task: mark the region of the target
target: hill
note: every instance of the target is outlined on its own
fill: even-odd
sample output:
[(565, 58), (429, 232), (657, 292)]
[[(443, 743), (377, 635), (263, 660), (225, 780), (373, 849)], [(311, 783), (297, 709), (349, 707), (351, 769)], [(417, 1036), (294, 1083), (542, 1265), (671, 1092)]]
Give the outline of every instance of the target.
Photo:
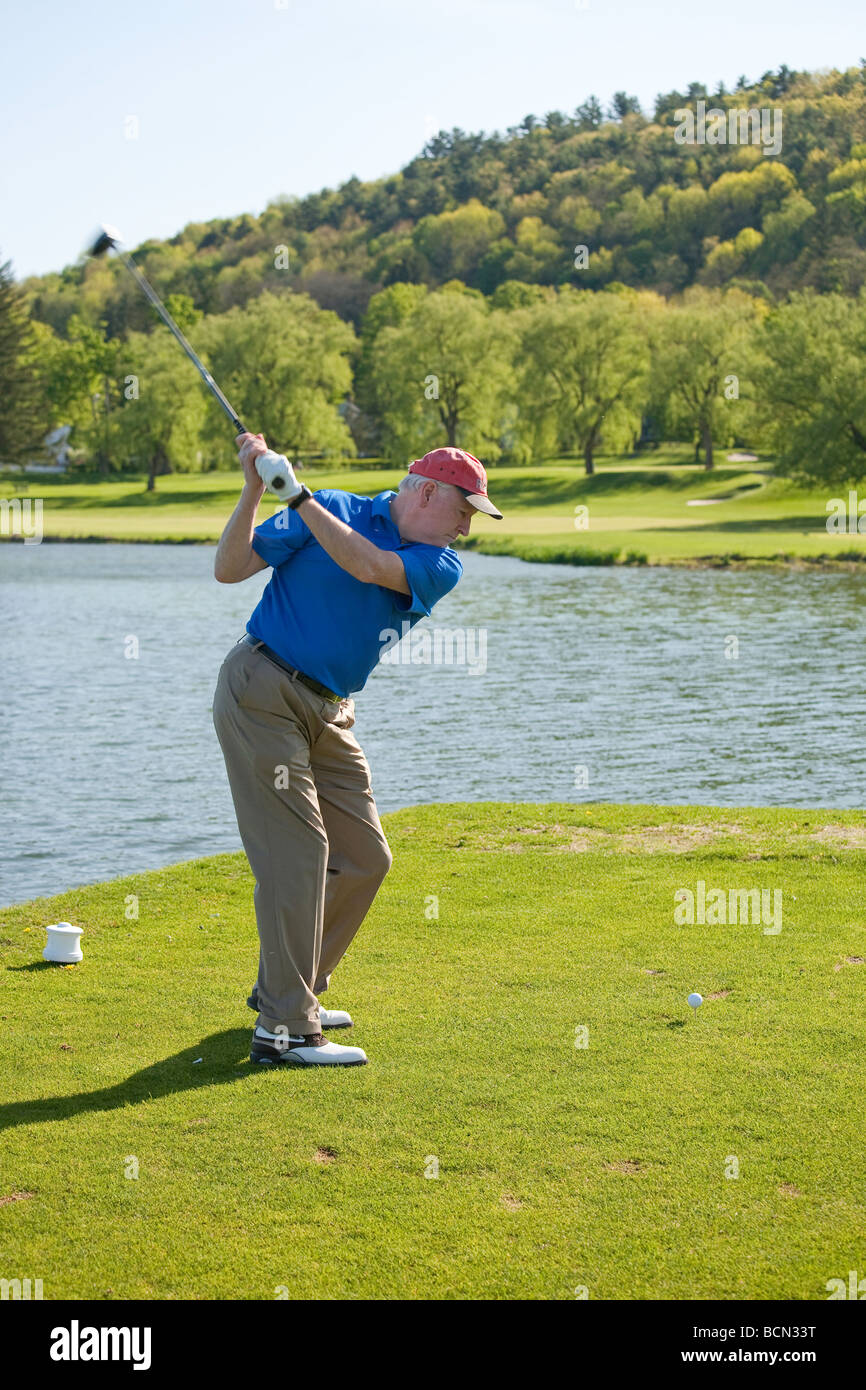
[[(573, 282), (575, 246), (585, 245), (590, 257), (580, 282), (591, 289), (618, 282), (671, 295), (693, 284), (737, 286), (778, 299), (799, 288), (855, 294), (866, 281), (866, 67), (812, 74), (785, 69), (709, 93), (699, 82), (658, 97), (650, 117), (625, 92), (616, 93), (606, 113), (594, 96), (569, 113), (528, 116), (503, 134), (439, 132), (405, 168), (390, 177), (364, 183), (356, 178), (304, 198), (278, 197), (260, 214), (189, 224), (169, 241), (147, 241), (135, 253), (163, 294), (186, 294), (200, 312), (217, 315), (266, 291), (301, 290), (357, 327), (373, 292), (402, 280), (437, 287), (456, 278), (489, 296), (510, 279), (548, 286)], [(73, 311), (107, 323), (109, 337), (154, 327), (151, 312), (117, 265), (85, 263), (25, 282), (33, 314), (62, 334)], [(778, 121), (779, 140), (713, 144), (719, 123), (702, 143), (679, 143), (682, 109), (697, 111), (699, 102), (723, 114), (752, 109)]]

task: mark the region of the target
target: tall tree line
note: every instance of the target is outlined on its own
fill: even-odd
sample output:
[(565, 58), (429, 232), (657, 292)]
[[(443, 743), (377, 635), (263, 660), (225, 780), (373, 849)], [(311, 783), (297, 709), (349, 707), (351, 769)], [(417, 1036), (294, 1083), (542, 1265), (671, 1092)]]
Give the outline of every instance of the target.
[[(866, 473), (866, 290), (855, 297), (804, 291), (775, 306), (738, 288), (693, 287), (671, 298), (617, 284), (600, 291), (505, 282), (489, 297), (457, 280), (438, 288), (397, 283), (372, 296), (358, 331), (306, 294), (267, 292), (220, 315), (200, 315), (187, 297), (175, 296), (169, 304), (240, 413), (254, 427), (293, 458), (349, 459), (361, 453), (399, 464), (440, 443), (461, 444), (491, 463), (527, 464), (559, 457), (579, 458), (592, 474), (599, 454), (634, 450), (649, 418), (659, 438), (690, 441), (706, 469), (714, 466), (716, 449), (737, 444), (774, 451), (784, 473), (817, 480), (856, 481)], [(41, 438), (56, 424), (70, 424), (76, 465), (89, 470), (145, 474), (151, 487), (160, 473), (234, 467), (236, 454), (224, 419), (164, 327), (118, 337), (73, 315), (63, 336), (27, 316), (25, 300), (7, 265), (0, 270), (0, 463), (38, 458)]]

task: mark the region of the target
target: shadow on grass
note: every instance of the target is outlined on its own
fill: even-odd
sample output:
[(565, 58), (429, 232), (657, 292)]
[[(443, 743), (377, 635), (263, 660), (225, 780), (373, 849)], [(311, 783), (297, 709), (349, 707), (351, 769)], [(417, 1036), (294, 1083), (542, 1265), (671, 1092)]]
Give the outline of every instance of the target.
[(36, 1100), (23, 1100), (0, 1105), (0, 1130), (20, 1125), (65, 1120), (85, 1113), (112, 1110), (166, 1095), (234, 1081), (253, 1074), (254, 1068), (247, 1064), (251, 1030), (247, 1028), (232, 1029), (210, 1035), (191, 1047), (140, 1070), (113, 1086), (94, 1091)]
[(236, 503), (241, 486), (218, 488), (206, 491), (199, 490), (159, 492), (159, 488), (149, 493), (143, 485), (139, 488), (130, 488), (114, 496), (75, 497), (70, 506), (70, 510), (85, 511), (92, 509), (110, 511), (134, 506), (138, 508), (158, 509), (162, 507), (173, 506), (196, 508), (225, 506)]
[(744, 533), (780, 532), (785, 531), (806, 534), (826, 530), (826, 513), (819, 516), (800, 515), (779, 517), (741, 518), (719, 522), (705, 512), (703, 521), (692, 525), (660, 526), (648, 524), (654, 532), (697, 532), (709, 530), (719, 532)]
[[(582, 474), (567, 476), (522, 477), (513, 475), (499, 478), (492, 472), (489, 478), (489, 488), (498, 503), (510, 508), (545, 508), (560, 503), (574, 502), (575, 498), (600, 497), (609, 494), (638, 494), (663, 488), (675, 493), (686, 492), (706, 483), (708, 476), (703, 470), (691, 469), (675, 472), (664, 469), (635, 469), (619, 471), (613, 470), (598, 473), (588, 477)], [(734, 482), (724, 477), (723, 485), (734, 487)]]

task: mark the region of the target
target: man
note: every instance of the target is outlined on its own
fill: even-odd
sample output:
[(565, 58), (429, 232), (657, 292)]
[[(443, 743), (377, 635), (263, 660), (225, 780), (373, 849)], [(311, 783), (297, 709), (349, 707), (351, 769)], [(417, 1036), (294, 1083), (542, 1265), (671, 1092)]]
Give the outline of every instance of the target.
[(262, 435), (243, 434), (236, 439), (245, 480), (239, 502), (222, 535), (215, 558), (216, 580), (237, 583), (269, 565), (274, 571), (243, 637), (222, 663), (214, 701), (214, 723), (225, 759), (241, 837), (256, 883), (254, 898), (260, 945), (258, 979), (247, 1003), (259, 1012), (250, 1054), (253, 1062), (301, 1065), (361, 1065), (368, 1060), (362, 1049), (325, 1042), (323, 1029), (351, 1027), (349, 1013), (322, 1008), (318, 1000), (364, 918), (392, 861), (371, 790), (369, 765), (353, 733), (355, 692), (361, 690), (380, 657), (387, 631), (415, 624), (457, 583), (463, 568), (451, 542), (468, 533), (475, 510), (502, 519), (488, 498), (486, 472), (477, 458), (457, 448), (439, 448), (413, 463), (396, 493), (385, 490), (372, 499), (329, 488), (313, 494), (289, 472), (287, 507), (256, 527), (255, 516), (264, 488), (254, 460), (268, 450)]

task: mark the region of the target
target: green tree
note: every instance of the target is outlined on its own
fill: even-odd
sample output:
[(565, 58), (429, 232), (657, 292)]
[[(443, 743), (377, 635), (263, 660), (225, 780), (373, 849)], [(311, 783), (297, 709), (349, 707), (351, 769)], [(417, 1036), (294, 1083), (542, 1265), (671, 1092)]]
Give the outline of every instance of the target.
[(687, 431), (696, 442), (696, 450), (703, 450), (705, 469), (714, 467), (714, 444), (721, 438), (730, 443), (741, 432), (748, 413), (744, 395), (760, 324), (767, 310), (766, 304), (734, 288), (725, 292), (693, 286), (659, 318), (654, 344), (653, 399), (661, 404), (667, 426), (674, 431)]
[(471, 283), (492, 244), (504, 234), (505, 224), (501, 214), (493, 209), (485, 208), (478, 199), (472, 199), (465, 205), (432, 217), (421, 218), (413, 233), (413, 244), (429, 265), (432, 277), (439, 281), (455, 278)]
[(171, 293), (164, 300), (168, 312), (182, 332), (186, 335), (201, 320), (202, 314), (189, 295), (182, 293)]
[(359, 408), (374, 419), (380, 419), (387, 401), (380, 392), (374, 365), (375, 343), (386, 327), (398, 327), (409, 319), (428, 292), (426, 285), (398, 283), (389, 286), (371, 298), (361, 326), (359, 355), (354, 384), (355, 398)]
[(594, 473), (594, 457), (602, 442), (612, 450), (626, 447), (640, 430), (641, 415), (646, 396), (649, 367), (649, 350), (645, 322), (650, 303), (643, 295), (563, 289), (556, 300), (525, 310), (518, 357), (523, 364), (520, 385), (520, 433), (525, 457), (537, 458), (577, 450), (583, 455), (587, 475)]
[(0, 461), (23, 465), (39, 451), (48, 426), (48, 417), (34, 358), (35, 339), (32, 330), (24, 294), (14, 279), (11, 262), (0, 265)]
[(856, 300), (837, 294), (819, 296), (810, 291), (797, 293), (769, 314), (762, 337), (762, 349), (756, 374), (755, 393), (763, 440), (776, 452), (778, 472), (807, 481), (837, 485), (862, 482), (866, 475), (866, 291), (862, 290)]
[(118, 381), (118, 360), (121, 342), (106, 339), (104, 323), (94, 328), (76, 313), (68, 320), (66, 337), (57, 336), (45, 325), (40, 325), (39, 350), (39, 373), (52, 422), (73, 425), (72, 440), (105, 475), (114, 465), (113, 442), (114, 413), (121, 401), (121, 391)]
[(511, 362), (512, 342), (509, 315), (492, 309), (483, 298), (451, 288), (426, 295), (401, 325), (383, 328), (376, 339), (373, 357), (377, 393), (382, 409), (386, 447), (389, 457), (400, 460), (440, 444), (459, 445), (494, 459), (502, 455), (503, 437), (511, 427), (516, 410)]
[(206, 416), (208, 398), (196, 369), (183, 355), (167, 328), (160, 326), (150, 334), (132, 333), (121, 354), (123, 381), (122, 408), (115, 413), (115, 453), (127, 470), (147, 471), (147, 491), (153, 491), (157, 477), (174, 471), (194, 471), (202, 466), (201, 438)]
[(551, 284), (561, 279), (571, 268), (573, 252), (566, 252), (556, 231), (545, 224), (539, 216), (530, 215), (522, 218), (515, 229), (515, 246), (504, 267), (508, 279)]
[(587, 100), (576, 108), (575, 115), (579, 130), (584, 131), (596, 130), (601, 125), (604, 114), (601, 104), (595, 95), (591, 95)]
[(609, 113), (612, 119), (620, 121), (629, 115), (642, 115), (639, 98), (630, 95), (623, 91), (617, 91), (612, 98)]
[(508, 280), (501, 283), (490, 297), (491, 308), (509, 311), (522, 308), (545, 301), (556, 292), (552, 289), (516, 280)]
[[(353, 329), (331, 311), (323, 310), (304, 294), (274, 295), (267, 291), (246, 305), (203, 320), (197, 333), (214, 376), (249, 429), (264, 434), (270, 446), (294, 457), (317, 452), (354, 457), (355, 448), (349, 429), (338, 412), (338, 405), (347, 397), (352, 385), (351, 359), (357, 343)], [(229, 465), (236, 459), (222, 413), (216, 407), (208, 413), (205, 434), (211, 457)]]

